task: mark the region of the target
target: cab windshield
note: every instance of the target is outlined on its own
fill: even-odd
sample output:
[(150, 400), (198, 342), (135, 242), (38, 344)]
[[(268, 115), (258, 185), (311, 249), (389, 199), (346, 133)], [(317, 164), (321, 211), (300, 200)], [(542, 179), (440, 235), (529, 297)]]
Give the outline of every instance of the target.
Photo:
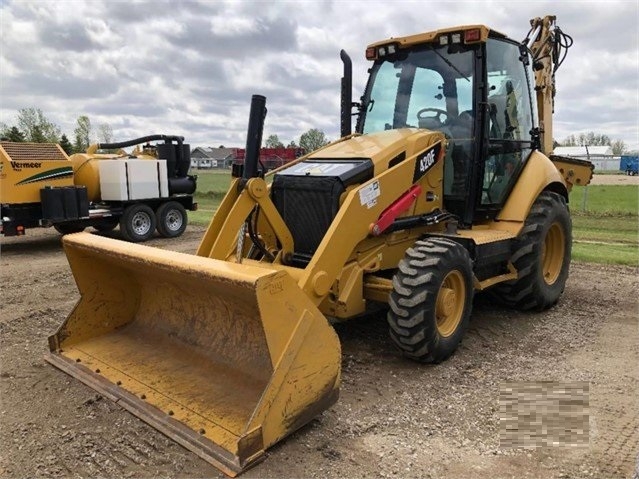
[(364, 109), (358, 131), (368, 133), (407, 127), (416, 127), (444, 133), (449, 140), (445, 159), (444, 178), (444, 195), (448, 209), (454, 212), (463, 210), (470, 188), (471, 164), (475, 149), (474, 112), (475, 51), (479, 46), (456, 44), (442, 46), (429, 44), (422, 47), (400, 52), (387, 60), (376, 61), (372, 69), (363, 101)]
[(364, 98), (365, 109), (360, 130), (363, 134), (406, 127), (416, 127), (441, 131), (451, 138), (460, 137), (468, 138), (472, 137), (474, 65), (473, 47), (458, 44), (443, 46), (429, 44), (421, 48), (399, 53), (390, 58), (376, 61), (372, 69)]

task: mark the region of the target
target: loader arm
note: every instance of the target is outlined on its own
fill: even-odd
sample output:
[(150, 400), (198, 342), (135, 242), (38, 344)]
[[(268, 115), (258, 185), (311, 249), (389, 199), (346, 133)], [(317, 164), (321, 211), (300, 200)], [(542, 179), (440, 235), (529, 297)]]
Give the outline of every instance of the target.
[(259, 206), (281, 246), (276, 262), (283, 263), (282, 258), (287, 259), (293, 251), (293, 241), (291, 233), (274, 206), (268, 195), (268, 186), (262, 178), (250, 178), (239, 195), (235, 191), (238, 182), (234, 182), (229, 193), (221, 206), (221, 210), (212, 221), (206, 234), (198, 249), (198, 255), (223, 260), (231, 260), (232, 253), (236, 248), (240, 230), (254, 207)]

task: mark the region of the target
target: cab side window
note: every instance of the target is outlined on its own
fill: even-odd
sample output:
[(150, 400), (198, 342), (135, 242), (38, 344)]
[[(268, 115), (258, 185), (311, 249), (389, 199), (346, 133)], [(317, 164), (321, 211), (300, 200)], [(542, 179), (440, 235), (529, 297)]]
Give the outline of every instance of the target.
[(490, 154), (485, 163), (482, 200), (482, 204), (493, 204), (502, 202), (511, 182), (512, 177), (532, 150), (531, 131), (535, 123), (534, 112), (529, 91), (529, 80), (532, 76), (532, 72), (526, 75), (526, 67), (520, 60), (519, 45), (504, 40), (488, 39), (486, 47), (487, 53), (488, 102), (489, 114), (489, 150)]

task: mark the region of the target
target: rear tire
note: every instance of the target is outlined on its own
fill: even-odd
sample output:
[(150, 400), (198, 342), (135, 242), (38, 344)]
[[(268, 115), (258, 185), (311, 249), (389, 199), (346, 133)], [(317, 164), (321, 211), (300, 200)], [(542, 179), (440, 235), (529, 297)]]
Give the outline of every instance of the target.
[(54, 225), (54, 229), (59, 233), (63, 235), (71, 234), (81, 232), (85, 230), (84, 226), (73, 224), (66, 224), (58, 224)]
[(170, 201), (159, 206), (156, 212), (157, 225), (157, 229), (160, 235), (167, 238), (173, 238), (182, 235), (187, 226), (187, 212), (183, 205), (174, 201)]
[(125, 210), (120, 220), (120, 230), (123, 238), (128, 241), (133, 242), (140, 242), (148, 240), (153, 234), (156, 227), (156, 220), (154, 211), (148, 206), (144, 204), (136, 204), (128, 206)]
[(430, 238), (415, 243), (414, 247), (408, 249), (393, 279), (393, 291), (390, 296), (390, 309), (387, 316), (391, 338), (407, 357), (423, 362), (438, 363), (448, 358), (457, 348), (467, 327), (472, 309), (473, 287), (472, 264), (467, 250), (460, 244), (446, 238)]
[(569, 271), (572, 241), (572, 224), (565, 198), (557, 193), (546, 191), (541, 193), (533, 205), (515, 245), (514, 253), (511, 260), (519, 275), (518, 279), (496, 285), (491, 291), (494, 296), (506, 305), (517, 309), (542, 311), (556, 304), (564, 290)]

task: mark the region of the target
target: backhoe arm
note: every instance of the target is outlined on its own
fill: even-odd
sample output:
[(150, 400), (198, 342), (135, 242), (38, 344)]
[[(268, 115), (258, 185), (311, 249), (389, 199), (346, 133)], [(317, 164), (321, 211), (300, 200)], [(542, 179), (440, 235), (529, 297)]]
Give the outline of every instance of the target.
[(565, 58), (567, 50), (572, 44), (572, 38), (561, 31), (561, 29), (555, 24), (556, 16), (546, 16), (542, 18), (536, 17), (530, 21), (531, 29), (523, 43), (531, 49), (533, 60), (533, 66), (535, 70), (535, 86), (537, 97), (537, 105), (540, 124), (541, 149), (544, 154), (549, 155), (553, 152), (553, 128), (552, 117), (554, 110), (554, 97), (556, 93), (555, 78), (555, 73)]

